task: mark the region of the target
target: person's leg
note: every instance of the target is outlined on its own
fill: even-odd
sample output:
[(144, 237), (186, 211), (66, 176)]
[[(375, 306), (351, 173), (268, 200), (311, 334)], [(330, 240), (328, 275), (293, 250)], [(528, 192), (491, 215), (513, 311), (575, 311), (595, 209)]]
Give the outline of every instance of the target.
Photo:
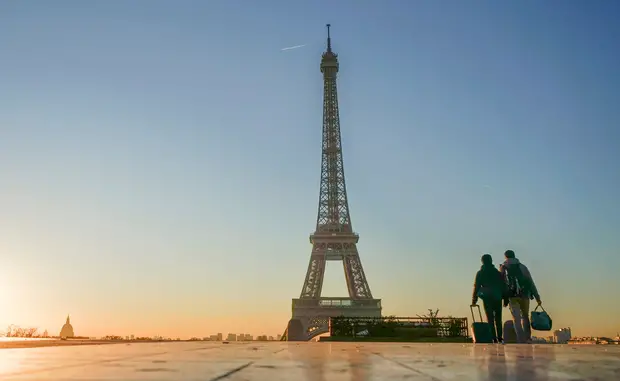
[(522, 322), (522, 316), (520, 308), (519, 298), (510, 298), (509, 302), (509, 306), (513, 319), (515, 331), (517, 338), (517, 343), (521, 343), (525, 342), (525, 333), (523, 329)]
[(503, 340), (502, 327), (503, 323), (502, 318), (502, 311), (503, 307), (502, 302), (500, 299), (495, 305), (495, 309), (494, 313), (495, 321), (497, 336), (498, 341), (502, 341)]
[(522, 298), (519, 300), (519, 304), (522, 316), (523, 324), (523, 329), (526, 343), (531, 341), (531, 324), (529, 315), (530, 303), (530, 298)]
[(493, 303), (488, 301), (483, 300), (483, 304), (487, 320), (487, 321), (491, 326), (491, 331), (494, 342), (497, 338), (496, 332), (493, 324), (494, 320), (494, 312)]

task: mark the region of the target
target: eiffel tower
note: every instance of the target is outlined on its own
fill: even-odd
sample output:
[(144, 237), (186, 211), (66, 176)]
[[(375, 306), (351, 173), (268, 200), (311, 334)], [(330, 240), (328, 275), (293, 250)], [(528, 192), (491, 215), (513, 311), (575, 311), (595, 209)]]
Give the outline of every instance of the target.
[[(352, 229), (345, 183), (336, 81), (339, 68), (338, 55), (331, 50), (330, 24), (327, 24), (327, 50), (323, 53), (320, 68), (324, 78), (321, 180), (318, 213), (315, 232), (309, 237), (312, 248), (309, 264), (300, 297), (292, 300), (292, 317), (285, 332), (284, 339), (290, 341), (307, 341), (320, 334), (328, 332), (329, 318), (337, 316), (362, 317), (381, 317), (381, 299), (373, 299), (361, 262), (357, 248), (359, 237)], [(349, 297), (321, 297), (326, 261), (342, 261)]]

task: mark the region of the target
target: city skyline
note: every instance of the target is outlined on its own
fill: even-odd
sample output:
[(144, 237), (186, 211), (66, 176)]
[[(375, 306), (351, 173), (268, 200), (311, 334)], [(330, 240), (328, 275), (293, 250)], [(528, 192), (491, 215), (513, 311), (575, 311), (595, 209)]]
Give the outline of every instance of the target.
[[(3, 84), (0, 94), (0, 250), (0, 329), (11, 324), (52, 329), (69, 311), (78, 334), (189, 337), (208, 332), (250, 332), (281, 333), (291, 315), (290, 299), (299, 296), (308, 259), (308, 235), (314, 227), (320, 174), (322, 83), (319, 62), (325, 47), (325, 23), (332, 23), (333, 44), (340, 61), (338, 90), (349, 203), (365, 270), (374, 293), (383, 299), (383, 315), (414, 316), (439, 307), (441, 314), (468, 317), (471, 287), (483, 253), (492, 253), (496, 265), (510, 248), (530, 269), (556, 327), (570, 326), (575, 335), (605, 336), (617, 332), (620, 305), (609, 302), (620, 283), (616, 274), (620, 206), (614, 193), (620, 184), (620, 143), (618, 101), (620, 54), (613, 50), (620, 31), (613, 18), (620, 6), (612, 3), (587, 4), (568, 0), (560, 7), (531, 1), (498, 3), (478, 1), (446, 7), (432, 2), (364, 4), (355, 2), (296, 4), (273, 1), (267, 5), (244, 1), (187, 2), (179, 7), (165, 1), (87, 5), (76, 1), (34, 2), (0, 5), (0, 40), (7, 58), (0, 62)], [(342, 268), (327, 264), (323, 296), (346, 296)]]
[[(141, 336), (132, 334), (122, 335), (114, 335), (110, 334), (100, 337), (85, 335), (75, 335), (67, 338), (83, 339), (120, 340), (135, 340), (139, 341), (150, 340), (169, 340), (173, 341), (178, 340), (192, 341), (196, 340), (203, 341), (278, 341), (282, 338), (282, 334), (268, 334), (264, 332), (260, 334), (227, 332), (227, 333), (218, 332), (204, 335), (193, 335), (190, 337), (175, 337), (155, 335), (151, 336)], [(620, 333), (616, 332), (615, 336), (609, 335), (601, 335), (597, 336), (589, 335), (583, 335), (580, 337), (573, 337), (571, 331), (570, 327), (552, 329), (554, 330), (548, 332), (538, 331), (539, 335), (532, 337), (536, 343), (550, 343), (565, 344), (572, 339), (576, 341), (590, 341), (603, 338), (620, 342)], [(64, 329), (64, 325), (60, 335), (49, 334), (48, 330), (33, 329), (33, 327), (26, 327), (10, 326), (12, 334), (0, 330), (0, 341), (5, 333), (6, 337), (19, 338), (63, 338), (62, 332)], [(329, 335), (325, 333), (314, 338), (314, 340), (321, 336)]]
[[(5, 329), (0, 328), (0, 337), (29, 338), (46, 338), (50, 337), (69, 338), (88, 338), (96, 337), (85, 333), (75, 334), (70, 322), (70, 315), (66, 316), (66, 324), (56, 331), (60, 332), (57, 335), (53, 329), (51, 334), (48, 329), (39, 327), (23, 327), (16, 324), (11, 324)], [(282, 337), (282, 333), (272, 334), (262, 333), (258, 334), (248, 333), (238, 333), (230, 332), (224, 333), (220, 332), (215, 334), (199, 335), (195, 334), (190, 337), (183, 338), (183, 340), (197, 338), (214, 341), (220, 341), (224, 340), (233, 341), (246, 341), (259, 340), (263, 337), (267, 340), (278, 340)], [(157, 335), (143, 336), (132, 334), (127, 334), (119, 335), (111, 332), (101, 337), (120, 337), (134, 340), (135, 337), (139, 339), (147, 337), (149, 338), (158, 337), (171, 339), (175, 337)], [(69, 335), (63, 335), (63, 332), (68, 324), (71, 330)], [(231, 335), (235, 336), (235, 339), (231, 339)]]

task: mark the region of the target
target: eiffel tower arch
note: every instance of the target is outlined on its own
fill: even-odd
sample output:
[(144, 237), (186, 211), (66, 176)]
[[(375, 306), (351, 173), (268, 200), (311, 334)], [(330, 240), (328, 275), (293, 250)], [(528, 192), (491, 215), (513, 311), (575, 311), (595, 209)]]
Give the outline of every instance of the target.
[[(329, 318), (338, 316), (361, 317), (381, 317), (381, 300), (373, 297), (363, 269), (357, 247), (359, 236), (352, 229), (344, 174), (336, 80), (339, 67), (338, 56), (331, 48), (330, 25), (327, 23), (327, 50), (323, 53), (320, 67), (324, 80), (321, 179), (318, 212), (315, 232), (309, 236), (312, 250), (303, 287), (299, 299), (292, 299), (292, 316), (284, 336), (288, 341), (307, 341), (320, 334), (328, 332)], [(326, 261), (342, 261), (349, 297), (321, 297)]]

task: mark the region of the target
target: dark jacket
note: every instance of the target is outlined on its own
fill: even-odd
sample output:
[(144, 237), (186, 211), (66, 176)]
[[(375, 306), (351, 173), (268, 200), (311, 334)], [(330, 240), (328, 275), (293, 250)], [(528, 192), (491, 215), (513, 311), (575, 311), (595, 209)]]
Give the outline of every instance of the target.
[(526, 298), (540, 300), (540, 296), (532, 276), (528, 268), (517, 259), (515, 258), (510, 258), (505, 260), (500, 266), (501, 273), (505, 283), (508, 284), (508, 271), (507, 271), (510, 266), (519, 266), (521, 272), (527, 281), (528, 286)]
[(473, 289), (472, 304), (476, 304), (479, 296), (484, 300), (490, 299), (503, 300), (507, 297), (507, 287), (500, 271), (494, 265), (483, 265), (476, 275)]

